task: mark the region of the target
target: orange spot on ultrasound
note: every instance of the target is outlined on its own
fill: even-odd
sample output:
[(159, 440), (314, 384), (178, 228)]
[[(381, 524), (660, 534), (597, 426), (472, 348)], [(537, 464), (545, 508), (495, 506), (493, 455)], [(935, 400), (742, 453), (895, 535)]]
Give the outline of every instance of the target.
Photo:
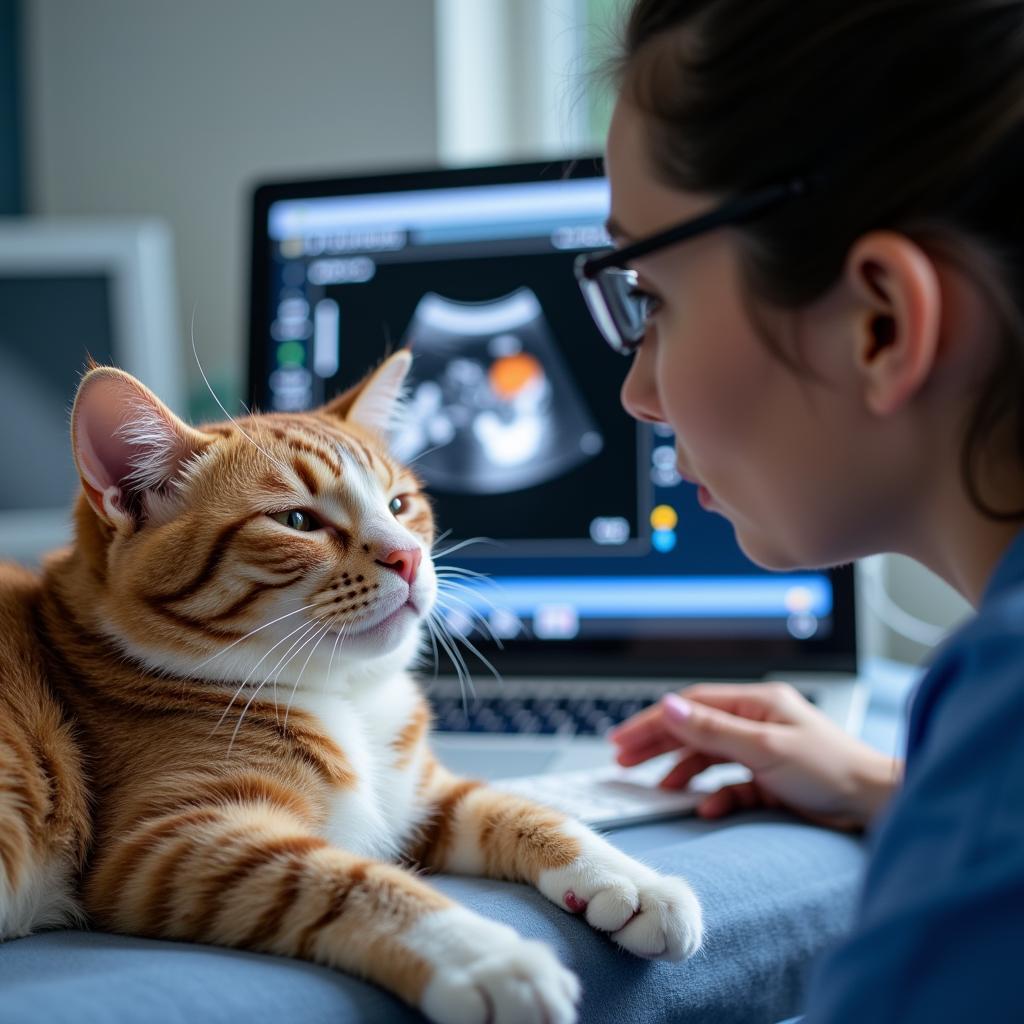
[(488, 373), (491, 387), (500, 398), (508, 400), (514, 397), (535, 380), (543, 379), (545, 375), (541, 364), (534, 356), (521, 352), (517, 354), (497, 359), (491, 366)]

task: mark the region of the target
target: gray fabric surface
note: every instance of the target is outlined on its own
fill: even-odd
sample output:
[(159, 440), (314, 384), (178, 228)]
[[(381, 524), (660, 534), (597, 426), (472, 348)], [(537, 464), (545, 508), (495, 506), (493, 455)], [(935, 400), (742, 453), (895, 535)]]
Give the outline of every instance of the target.
[[(483, 880), (442, 877), (435, 883), (454, 898), (481, 913), (509, 923), (525, 935), (546, 941), (585, 984), (580, 1020), (594, 1024), (701, 1021), (716, 1024), (771, 1024), (798, 1011), (811, 958), (849, 926), (864, 855), (860, 841), (774, 815), (741, 816), (715, 831), (690, 820), (621, 831), (610, 838), (656, 868), (686, 876), (700, 896), (706, 913), (707, 939), (703, 952), (685, 964), (650, 963), (631, 957), (527, 887)], [(0, 945), (0, 1024), (123, 1024), (140, 1020), (151, 1024), (319, 1022), (412, 1021), (422, 1019), (373, 986), (303, 962), (218, 948), (79, 932), (53, 932)]]

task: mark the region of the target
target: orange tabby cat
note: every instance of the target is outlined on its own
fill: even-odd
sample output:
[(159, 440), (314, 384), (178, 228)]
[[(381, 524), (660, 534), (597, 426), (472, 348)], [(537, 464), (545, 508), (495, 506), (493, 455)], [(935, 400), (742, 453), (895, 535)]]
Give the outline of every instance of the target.
[(82, 381), (72, 415), (72, 446), (81, 481), (74, 547), (51, 557), (41, 578), (14, 566), (0, 567), (0, 939), (80, 921), (120, 932), (229, 945), (314, 960), (374, 981), (441, 1022), (573, 1021), (579, 984), (546, 947), (455, 904), (399, 864), (524, 881), (637, 955), (681, 960), (701, 943), (700, 905), (683, 880), (659, 876), (560, 814), (451, 775), (432, 758), (427, 741), (431, 713), (406, 669), (419, 651), (421, 625), (436, 599), (432, 513), (414, 475), (389, 457), (383, 437), (412, 357), (403, 350), (385, 362), (359, 386), (312, 413), (262, 415), (196, 429), (184, 424), (135, 378), (113, 368), (92, 368)]

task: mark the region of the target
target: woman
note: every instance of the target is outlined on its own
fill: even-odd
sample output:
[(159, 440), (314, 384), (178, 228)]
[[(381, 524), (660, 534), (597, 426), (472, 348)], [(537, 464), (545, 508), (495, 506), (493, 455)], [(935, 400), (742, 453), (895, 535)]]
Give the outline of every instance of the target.
[(730, 519), (742, 548), (757, 564), (776, 569), (829, 565), (884, 551), (904, 552), (934, 570), (975, 604), (979, 614), (940, 651), (913, 698), (905, 768), (849, 739), (787, 686), (694, 686), (625, 723), (613, 735), (621, 764), (633, 764), (678, 747), (681, 759), (665, 784), (679, 786), (712, 762), (738, 760), (751, 767), (754, 781), (709, 795), (699, 810), (708, 818), (755, 806), (782, 806), (834, 827), (871, 827), (871, 856), (857, 922), (849, 939), (818, 966), (807, 1006), (808, 1022), (1024, 1020), (1024, 988), (1014, 974), (1024, 932), (1024, 310), (1024, 3), (995, 0), (639, 0), (632, 10), (617, 75), (619, 94), (606, 149), (616, 253), (581, 261), (578, 274), (599, 325), (613, 346), (633, 356), (622, 399), (632, 416), (674, 428), (680, 474), (700, 484), (701, 502)]

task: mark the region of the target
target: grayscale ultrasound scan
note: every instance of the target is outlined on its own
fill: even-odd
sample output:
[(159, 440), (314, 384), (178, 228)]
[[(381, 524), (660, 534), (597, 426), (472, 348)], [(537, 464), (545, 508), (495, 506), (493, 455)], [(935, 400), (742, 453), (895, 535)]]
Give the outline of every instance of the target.
[(598, 455), (605, 443), (575, 383), (563, 363), (538, 298), (532, 289), (524, 286), (507, 295), (483, 302), (458, 302), (429, 291), (420, 299), (403, 339), (416, 355), (409, 383), (409, 414), (393, 438), (394, 453), (405, 462), (415, 461), (415, 469), (430, 489), (456, 494), (502, 494), (551, 481)]

